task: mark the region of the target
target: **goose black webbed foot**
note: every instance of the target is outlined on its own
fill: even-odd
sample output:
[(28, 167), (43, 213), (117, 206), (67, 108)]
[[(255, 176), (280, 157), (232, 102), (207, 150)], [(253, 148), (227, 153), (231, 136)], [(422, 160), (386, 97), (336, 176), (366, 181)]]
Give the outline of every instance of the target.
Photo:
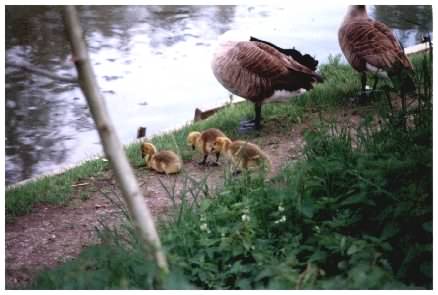
[(256, 120), (244, 120), (246, 121), (241, 121), (238, 129), (238, 133), (240, 134), (244, 134), (249, 133), (255, 131), (259, 131), (261, 128), (260, 124), (257, 124)]
[(373, 98), (381, 91), (377, 90), (374, 90), (368, 89), (370, 90), (361, 91), (357, 93), (357, 95), (350, 98), (350, 102), (354, 104), (360, 105), (364, 105), (368, 104), (371, 100)]
[(234, 177), (239, 175), (243, 172), (240, 170), (236, 170), (232, 172), (232, 176), (234, 176)]
[(210, 162), (209, 165), (215, 167), (217, 167), (221, 165), (217, 162)]

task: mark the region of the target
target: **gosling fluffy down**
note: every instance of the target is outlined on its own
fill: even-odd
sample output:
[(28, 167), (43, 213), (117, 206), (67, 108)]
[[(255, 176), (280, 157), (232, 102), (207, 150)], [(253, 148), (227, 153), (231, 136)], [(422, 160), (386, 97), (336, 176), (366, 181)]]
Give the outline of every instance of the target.
[(182, 161), (177, 154), (172, 151), (165, 150), (158, 152), (155, 146), (151, 143), (143, 142), (141, 146), (142, 157), (145, 161), (147, 167), (160, 173), (171, 174), (179, 173), (182, 168)]
[[(227, 136), (220, 130), (215, 128), (209, 128), (202, 132), (194, 131), (189, 133), (187, 137), (187, 144), (192, 146), (193, 150), (197, 150), (203, 154), (203, 160), (198, 164), (205, 165), (207, 160), (208, 155), (211, 153), (213, 145), (215, 141), (218, 137), (223, 137)], [(220, 152), (216, 152), (216, 160), (215, 164), (217, 164), (220, 156)]]
[(229, 159), (230, 159), (235, 169), (234, 172), (238, 172), (240, 170), (253, 170), (257, 168), (262, 168), (266, 167), (270, 171), (272, 166), (271, 161), (268, 155), (260, 149), (260, 147), (255, 144), (244, 141), (239, 140), (233, 141), (226, 137), (220, 137), (216, 139), (213, 145), (212, 151), (222, 153)]

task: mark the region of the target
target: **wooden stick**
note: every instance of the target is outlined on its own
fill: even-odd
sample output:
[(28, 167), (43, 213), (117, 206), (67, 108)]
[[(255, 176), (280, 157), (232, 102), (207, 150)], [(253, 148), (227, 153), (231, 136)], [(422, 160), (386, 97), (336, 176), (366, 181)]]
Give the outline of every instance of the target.
[(90, 61), (79, 20), (76, 10), (74, 6), (66, 6), (64, 18), (66, 28), (72, 48), (81, 88), (86, 98), (100, 137), (102, 142), (104, 151), (111, 164), (130, 215), (141, 236), (148, 245), (152, 246), (158, 267), (165, 273), (169, 273), (166, 258), (161, 246), (160, 240), (150, 211), (146, 204), (132, 169), (127, 158), (121, 143), (116, 133), (106, 107), (104, 99), (100, 92)]
[(139, 128), (138, 126), (137, 133), (137, 139), (142, 138), (146, 136), (146, 132), (147, 128), (145, 127), (140, 126)]

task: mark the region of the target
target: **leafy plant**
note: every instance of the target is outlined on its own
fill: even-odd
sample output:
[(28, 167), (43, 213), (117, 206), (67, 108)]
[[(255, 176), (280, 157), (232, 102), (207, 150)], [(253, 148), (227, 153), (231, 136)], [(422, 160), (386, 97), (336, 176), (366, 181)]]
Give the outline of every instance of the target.
[[(168, 278), (158, 280), (154, 266), (143, 255), (142, 245), (138, 243), (129, 226), (123, 234), (113, 230), (104, 231), (103, 244), (88, 249), (78, 258), (53, 271), (41, 274), (33, 287), (38, 288), (185, 288), (220, 289), (432, 289), (432, 112), (431, 97), (426, 96), (432, 89), (422, 89), (406, 112), (391, 107), (383, 96), (376, 112), (364, 118), (357, 129), (353, 129), (321, 121), (320, 127), (306, 133), (305, 159), (288, 163), (277, 176), (269, 180), (262, 174), (243, 174), (235, 178), (225, 172), (223, 189), (211, 191), (203, 180), (193, 181), (188, 178), (182, 195), (177, 197), (172, 186), (166, 188), (174, 205), (173, 217), (162, 222), (160, 231), (163, 244), (167, 251), (171, 272)], [(349, 70), (335, 58), (323, 71), (330, 77), (336, 76), (330, 71), (340, 66), (343, 78)], [(188, 127), (175, 136), (177, 142), (183, 139), (187, 131), (199, 126)], [(339, 84), (336, 93), (349, 93), (351, 84), (346, 90)], [(431, 83), (416, 81), (425, 87)], [(400, 120), (404, 120), (406, 128), (401, 128)], [(310, 103), (324, 103), (318, 99)], [(267, 112), (275, 111), (276, 106)]]

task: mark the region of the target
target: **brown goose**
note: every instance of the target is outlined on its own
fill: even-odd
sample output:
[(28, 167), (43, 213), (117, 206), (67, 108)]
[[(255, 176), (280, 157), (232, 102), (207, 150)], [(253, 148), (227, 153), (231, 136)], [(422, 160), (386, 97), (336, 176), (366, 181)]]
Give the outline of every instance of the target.
[[(390, 29), (384, 23), (370, 19), (368, 16), (365, 5), (354, 5), (350, 7), (338, 32), (339, 44), (346, 58), (353, 68), (361, 74), (362, 92), (365, 93), (367, 77), (365, 73), (370, 72), (382, 77), (387, 78), (401, 77), (401, 81), (402, 85), (401, 90), (405, 92), (415, 90), (414, 84), (412, 80), (409, 76), (413, 69), (412, 65), (403, 50), (398, 41)], [(377, 76), (373, 89), (375, 89), (377, 82)]]
[(313, 88), (313, 84), (317, 82), (322, 82), (321, 76), (293, 59), (293, 58), (282, 53), (273, 47), (261, 42), (253, 41), (227, 41), (221, 42), (213, 57), (212, 66), (213, 72), (219, 82), (228, 90), (232, 93), (251, 101), (255, 104), (255, 118), (254, 123), (241, 125), (241, 129), (254, 128), (258, 130), (261, 128), (261, 109), (263, 102), (269, 99), (274, 99), (279, 96), (290, 95), (291, 92), (303, 89), (309, 90)]

